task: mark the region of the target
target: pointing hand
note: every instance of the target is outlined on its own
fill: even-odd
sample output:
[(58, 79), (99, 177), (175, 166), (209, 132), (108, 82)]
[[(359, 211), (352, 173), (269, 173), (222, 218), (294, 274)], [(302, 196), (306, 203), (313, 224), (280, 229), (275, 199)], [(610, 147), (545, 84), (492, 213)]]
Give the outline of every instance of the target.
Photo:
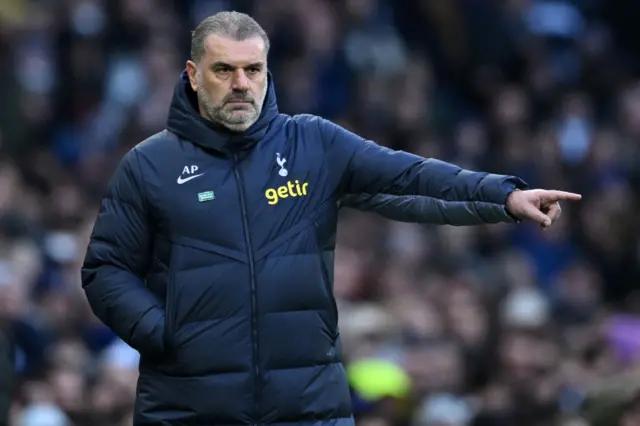
[(535, 190), (515, 191), (508, 196), (506, 203), (506, 208), (511, 215), (523, 220), (531, 220), (541, 225), (543, 229), (549, 228), (560, 217), (561, 213), (560, 201), (578, 201), (583, 197), (579, 194), (554, 190), (533, 189)]

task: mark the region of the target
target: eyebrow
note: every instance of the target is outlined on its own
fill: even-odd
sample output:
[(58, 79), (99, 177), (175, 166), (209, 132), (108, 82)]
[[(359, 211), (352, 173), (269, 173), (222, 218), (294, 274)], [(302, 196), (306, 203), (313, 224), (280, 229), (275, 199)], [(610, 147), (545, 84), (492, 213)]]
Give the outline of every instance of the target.
[[(215, 61), (211, 66), (212, 68), (227, 67), (233, 69), (235, 69), (239, 67), (220, 61)], [(241, 68), (251, 68), (256, 67), (260, 68), (264, 67), (264, 62), (256, 62), (247, 65)]]

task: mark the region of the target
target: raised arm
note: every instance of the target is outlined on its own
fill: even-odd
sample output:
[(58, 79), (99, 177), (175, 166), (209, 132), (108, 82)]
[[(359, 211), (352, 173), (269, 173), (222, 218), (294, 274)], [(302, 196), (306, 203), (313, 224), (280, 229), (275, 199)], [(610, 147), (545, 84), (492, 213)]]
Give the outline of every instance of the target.
[(82, 270), (82, 285), (94, 314), (116, 334), (129, 345), (143, 354), (158, 354), (164, 352), (164, 328), (165, 324), (164, 303), (146, 287), (144, 281), (150, 263), (153, 232), (144, 194), (137, 153), (134, 147), (122, 160), (102, 201), (99, 213), (95, 223)]

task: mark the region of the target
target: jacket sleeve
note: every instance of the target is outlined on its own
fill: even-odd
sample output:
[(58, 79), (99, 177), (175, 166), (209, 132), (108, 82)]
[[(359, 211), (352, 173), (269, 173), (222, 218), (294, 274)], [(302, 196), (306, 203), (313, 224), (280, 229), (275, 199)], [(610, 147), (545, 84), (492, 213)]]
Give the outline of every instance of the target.
[(119, 165), (111, 181), (104, 197), (95, 223), (82, 269), (82, 285), (94, 314), (117, 335), (129, 345), (141, 353), (160, 354), (164, 349), (164, 326), (165, 322), (164, 303), (153, 293), (145, 287), (144, 278), (150, 265), (152, 237), (152, 230), (143, 190), (136, 148), (127, 153)]
[(463, 226), (500, 223), (502, 222), (511, 223), (516, 222), (515, 218), (508, 213), (503, 205), (484, 202), (444, 201), (430, 197), (418, 196), (400, 196), (384, 194), (350, 194), (342, 197), (340, 207), (348, 207), (378, 214), (388, 219), (397, 221), (429, 224)]
[(469, 171), (452, 164), (435, 159), (427, 159), (405, 152), (392, 150), (365, 139), (327, 120), (319, 119), (321, 136), (325, 145), (327, 166), (336, 186), (338, 198), (346, 194), (368, 193), (373, 194), (382, 193), (394, 195), (418, 195), (431, 197), (447, 201), (479, 201), (504, 205), (508, 196), (513, 190), (526, 188), (528, 184), (516, 177)]

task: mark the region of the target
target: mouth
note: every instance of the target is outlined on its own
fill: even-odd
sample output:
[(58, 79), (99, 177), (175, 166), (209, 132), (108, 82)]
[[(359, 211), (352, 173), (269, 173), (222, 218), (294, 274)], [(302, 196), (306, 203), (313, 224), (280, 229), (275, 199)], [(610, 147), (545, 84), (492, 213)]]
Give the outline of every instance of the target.
[(227, 104), (236, 105), (251, 105), (252, 103), (251, 101), (245, 100), (230, 100), (226, 102)]

